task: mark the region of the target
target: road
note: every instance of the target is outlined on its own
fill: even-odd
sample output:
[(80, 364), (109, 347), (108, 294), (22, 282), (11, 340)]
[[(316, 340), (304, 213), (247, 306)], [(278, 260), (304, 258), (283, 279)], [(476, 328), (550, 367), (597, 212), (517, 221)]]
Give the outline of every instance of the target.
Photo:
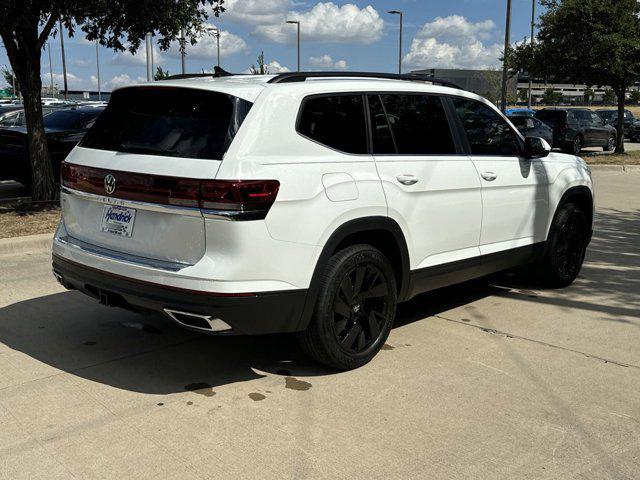
[(192, 334), (159, 317), (147, 317), (103, 307), (76, 292), (64, 292), (51, 277), (48, 254), (2, 259), (0, 270), (0, 479), (180, 478), (245, 479), (323, 478), (332, 479), (638, 479), (640, 470), (640, 175), (598, 172), (596, 176), (598, 210), (596, 231), (581, 278), (570, 288), (557, 291), (540, 290), (506, 276), (493, 282), (477, 281), (426, 294), (402, 306), (386, 347), (370, 364), (353, 372), (334, 373), (306, 361), (289, 336), (219, 338)]

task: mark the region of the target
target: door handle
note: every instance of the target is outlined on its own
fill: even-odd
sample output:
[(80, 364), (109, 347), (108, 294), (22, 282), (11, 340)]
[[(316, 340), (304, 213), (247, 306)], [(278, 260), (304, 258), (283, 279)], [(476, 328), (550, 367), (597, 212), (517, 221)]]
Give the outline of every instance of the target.
[(493, 172), (484, 172), (482, 173), (481, 174), (482, 178), (487, 181), (492, 181), (496, 179), (498, 175)]
[(399, 175), (396, 177), (398, 182), (404, 185), (408, 186), (416, 184), (418, 180), (414, 175), (410, 175), (406, 174), (407, 175)]

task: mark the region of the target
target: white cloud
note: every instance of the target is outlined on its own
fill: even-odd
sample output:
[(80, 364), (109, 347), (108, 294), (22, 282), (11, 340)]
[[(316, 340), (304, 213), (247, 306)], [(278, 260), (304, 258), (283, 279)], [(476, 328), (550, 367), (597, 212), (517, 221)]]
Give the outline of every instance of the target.
[(84, 58), (74, 58), (69, 61), (70, 65), (78, 67), (88, 67), (91, 63), (88, 59)]
[(490, 38), (496, 28), (495, 22), (488, 20), (474, 23), (459, 15), (453, 15), (446, 17), (438, 17), (433, 21), (425, 24), (412, 40), (409, 52), (403, 57), (403, 63), (410, 68), (458, 68), (485, 69), (499, 65), (502, 48), (500, 44), (496, 43), (488, 45), (482, 42)]
[[(197, 36), (197, 44), (191, 45), (187, 39), (186, 52), (187, 58), (215, 61), (217, 54), (217, 40), (213, 32), (204, 32)], [(247, 51), (247, 44), (241, 37), (227, 31), (221, 30), (220, 37), (220, 54), (224, 57)], [(168, 56), (175, 58), (180, 57), (179, 42), (174, 42), (168, 50)], [(215, 28), (215, 26), (207, 23), (205, 27)]]
[[(91, 81), (77, 76), (70, 72), (67, 72), (67, 82), (69, 90), (88, 90), (93, 89), (93, 85)], [(61, 73), (57, 73), (53, 72), (53, 83), (61, 92), (64, 88), (64, 75)], [(44, 87), (49, 87), (51, 81), (51, 77), (49, 73), (43, 73), (41, 76), (42, 82)]]
[(238, 23), (242, 23), (254, 25), (259, 24), (274, 24), (282, 22), (284, 16), (293, 6), (292, 0), (226, 0), (224, 6), (226, 10), (223, 15), (223, 18)]
[(142, 77), (137, 77), (136, 79), (132, 79), (128, 74), (121, 74), (115, 76), (110, 80), (103, 85), (108, 89), (111, 90), (125, 86), (134, 84), (138, 83), (142, 83), (146, 80)]
[(338, 6), (331, 2), (324, 3), (320, 2), (307, 12), (290, 11), (285, 15), (281, 15), (276, 23), (258, 25), (254, 30), (254, 34), (269, 40), (281, 43), (285, 43), (293, 41), (296, 35), (296, 25), (285, 24), (285, 20), (297, 20), (301, 22), (301, 36), (304, 41), (349, 42), (368, 44), (381, 39), (384, 23), (377, 11), (370, 5), (361, 9), (352, 3)]
[[(147, 61), (146, 56), (146, 47), (144, 43), (142, 43), (134, 55), (127, 51), (114, 53), (111, 59), (110, 63), (115, 65), (128, 66), (145, 66)], [(153, 61), (155, 66), (160, 65), (165, 63), (165, 59), (156, 45), (153, 45)]]
[(280, 64), (279, 62), (275, 61), (271, 61), (267, 66), (270, 74), (274, 74), (290, 72), (291, 70), (287, 67)]
[(318, 57), (313, 57), (313, 56), (309, 58), (309, 63), (311, 67), (316, 69), (323, 70), (346, 70), (348, 67), (347, 62), (343, 60), (334, 61), (331, 56), (325, 54)]

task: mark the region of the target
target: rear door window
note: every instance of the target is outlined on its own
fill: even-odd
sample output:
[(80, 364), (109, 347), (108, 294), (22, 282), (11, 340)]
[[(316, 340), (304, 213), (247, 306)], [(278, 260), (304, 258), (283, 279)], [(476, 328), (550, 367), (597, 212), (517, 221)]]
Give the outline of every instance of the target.
[(519, 139), (507, 123), (497, 112), (480, 102), (458, 98), (452, 99), (457, 114), (466, 133), (467, 139), (473, 155), (512, 156), (519, 156)]
[[(389, 152), (390, 146), (387, 137), (390, 133), (395, 146), (396, 153), (401, 154), (424, 155), (445, 155), (456, 154), (456, 149), (444, 108), (440, 98), (436, 96), (417, 94), (383, 94), (369, 96), (369, 100), (372, 122), (374, 153), (380, 154)], [(390, 130), (385, 129), (383, 121), (385, 116)]]
[(81, 146), (89, 148), (121, 152), (188, 158), (213, 159), (221, 160), (252, 105), (250, 102), (223, 93), (183, 88), (153, 87), (135, 87), (117, 91), (112, 96), (108, 106), (82, 141)]
[(367, 154), (367, 138), (363, 96), (359, 94), (349, 94), (347, 95), (334, 95), (310, 97), (304, 100), (297, 127), (299, 133), (321, 144), (346, 153), (357, 154)]

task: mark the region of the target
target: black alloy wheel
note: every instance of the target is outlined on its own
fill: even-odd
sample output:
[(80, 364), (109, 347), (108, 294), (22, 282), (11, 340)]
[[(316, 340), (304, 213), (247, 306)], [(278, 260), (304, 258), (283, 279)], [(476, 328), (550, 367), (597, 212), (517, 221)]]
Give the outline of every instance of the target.
[(582, 139), (580, 136), (576, 136), (573, 141), (572, 144), (572, 153), (575, 155), (579, 155), (581, 152), (583, 145)]
[(616, 137), (615, 135), (611, 135), (608, 140), (606, 145), (603, 148), (603, 150), (608, 152), (610, 151), (614, 151), (616, 147)]

